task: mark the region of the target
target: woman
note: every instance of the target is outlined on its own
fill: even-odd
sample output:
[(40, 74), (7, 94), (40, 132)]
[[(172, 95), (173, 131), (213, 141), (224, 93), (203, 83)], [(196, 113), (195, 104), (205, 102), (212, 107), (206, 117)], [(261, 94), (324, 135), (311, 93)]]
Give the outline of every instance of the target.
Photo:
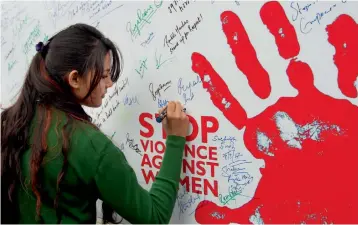
[(119, 54), (114, 44), (93, 27), (83, 24), (76, 24), (60, 32), (51, 38), (46, 45), (39, 43), (36, 47), (37, 52), (30, 65), (19, 97), (16, 103), (1, 114), (1, 140), (2, 164), (1, 179), (2, 223), (96, 223), (96, 202), (98, 198), (131, 223), (168, 223), (174, 207), (179, 183), (182, 158), (185, 140), (188, 130), (188, 119), (178, 102), (169, 102), (167, 109), (167, 119), (164, 124), (168, 136), (166, 142), (167, 147), (160, 171), (149, 193), (139, 185), (133, 170), (128, 164), (123, 153), (102, 133), (92, 124), (90, 119), (81, 106), (96, 107), (100, 106), (108, 88), (118, 79), (121, 67)]

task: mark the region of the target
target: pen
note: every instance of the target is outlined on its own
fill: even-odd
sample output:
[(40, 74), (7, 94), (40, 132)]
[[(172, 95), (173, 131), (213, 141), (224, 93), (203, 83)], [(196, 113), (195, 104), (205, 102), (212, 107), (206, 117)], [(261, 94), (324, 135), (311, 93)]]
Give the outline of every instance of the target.
[[(163, 120), (167, 115), (167, 106), (160, 115), (156, 117), (156, 121), (159, 123), (161, 123)], [(182, 108), (184, 109), (181, 111), (186, 112), (186, 108)]]

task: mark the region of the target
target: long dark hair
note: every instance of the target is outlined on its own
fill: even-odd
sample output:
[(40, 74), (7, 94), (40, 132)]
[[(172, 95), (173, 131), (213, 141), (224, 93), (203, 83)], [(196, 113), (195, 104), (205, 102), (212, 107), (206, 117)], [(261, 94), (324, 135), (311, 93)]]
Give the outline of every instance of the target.
[[(66, 172), (70, 130), (66, 129), (71, 126), (75, 121), (80, 120), (91, 124), (91, 118), (84, 110), (73, 95), (68, 84), (64, 80), (65, 75), (76, 69), (81, 76), (86, 76), (90, 71), (94, 72), (89, 91), (85, 97), (86, 99), (96, 87), (103, 75), (104, 60), (107, 53), (111, 53), (111, 69), (110, 74), (112, 81), (116, 82), (122, 70), (122, 63), (120, 51), (113, 43), (94, 27), (84, 24), (75, 24), (61, 31), (48, 40), (41, 48), (34, 56), (28, 70), (19, 96), (15, 104), (4, 110), (1, 114), (1, 200), (2, 204), (1, 223), (18, 223), (18, 207), (16, 199), (15, 189), (22, 181), (20, 160), (23, 152), (30, 147), (29, 143), (30, 125), (36, 110), (39, 116), (39, 125), (34, 131), (34, 139), (31, 146), (31, 160), (30, 165), (32, 190), (37, 200), (36, 213), (40, 220), (41, 196), (38, 187), (41, 181), (39, 174), (44, 156), (47, 150), (46, 139), (52, 114), (51, 107), (66, 112), (67, 121), (62, 131), (62, 152), (64, 159), (62, 170), (58, 175), (57, 186), (59, 186)], [(53, 207), (57, 208), (60, 191), (57, 192)], [(108, 208), (104, 214), (109, 215)]]

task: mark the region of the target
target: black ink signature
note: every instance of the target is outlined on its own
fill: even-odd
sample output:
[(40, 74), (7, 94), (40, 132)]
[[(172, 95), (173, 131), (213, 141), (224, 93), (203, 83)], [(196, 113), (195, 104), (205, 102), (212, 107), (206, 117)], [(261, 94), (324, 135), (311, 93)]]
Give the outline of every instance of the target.
[(139, 149), (138, 144), (134, 144), (134, 139), (132, 139), (129, 137), (129, 133), (127, 133), (126, 137), (126, 139), (127, 137), (126, 144), (129, 144), (127, 145), (137, 153), (142, 156), (141, 150)]
[(161, 90), (166, 91), (170, 86), (171, 88), (170, 84), (171, 86), (171, 81), (169, 81), (163, 84), (159, 84), (159, 87), (154, 91), (153, 87), (153, 83), (150, 83), (149, 85), (149, 89), (152, 95), (154, 101), (156, 101), (157, 94), (160, 98), (161, 94), (160, 92)]

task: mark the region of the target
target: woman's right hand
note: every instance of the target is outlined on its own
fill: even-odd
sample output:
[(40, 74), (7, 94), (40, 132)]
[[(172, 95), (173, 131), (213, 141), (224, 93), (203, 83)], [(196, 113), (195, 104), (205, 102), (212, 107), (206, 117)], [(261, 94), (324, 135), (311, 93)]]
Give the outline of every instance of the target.
[(177, 101), (176, 102), (172, 101), (170, 101), (167, 106), (161, 109), (159, 112), (160, 114), (166, 108), (167, 108), (167, 115), (162, 122), (164, 129), (165, 130), (167, 135), (171, 135), (185, 137), (188, 135), (189, 125), (189, 119), (185, 112), (183, 112), (183, 107), (181, 103)]

